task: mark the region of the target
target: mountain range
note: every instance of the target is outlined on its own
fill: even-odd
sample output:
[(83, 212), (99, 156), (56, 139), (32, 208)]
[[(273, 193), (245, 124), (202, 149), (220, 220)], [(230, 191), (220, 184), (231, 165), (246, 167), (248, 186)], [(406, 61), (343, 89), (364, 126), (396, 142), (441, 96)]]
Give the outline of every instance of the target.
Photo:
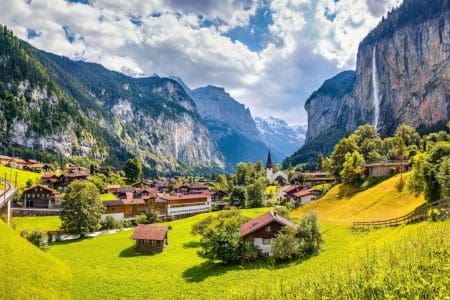
[[(119, 167), (130, 157), (137, 156), (142, 158), (146, 173), (150, 175), (173, 173), (210, 173), (225, 169), (232, 170), (236, 162), (264, 160), (269, 148), (264, 142), (249, 109), (235, 100), (222, 88), (208, 86), (191, 90), (178, 78), (162, 78), (158, 76), (135, 78), (109, 70), (98, 64), (74, 60), (42, 51), (17, 38), (5, 26), (0, 29), (0, 150), (7, 154), (50, 161), (56, 161), (70, 158), (87, 162), (94, 161)], [(278, 157), (279, 162), (288, 154)]]

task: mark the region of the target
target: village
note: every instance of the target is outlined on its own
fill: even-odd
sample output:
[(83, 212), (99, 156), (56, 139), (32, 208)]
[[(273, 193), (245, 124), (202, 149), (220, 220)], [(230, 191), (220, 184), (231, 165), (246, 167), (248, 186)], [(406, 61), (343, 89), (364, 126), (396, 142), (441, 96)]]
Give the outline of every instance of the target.
[[(99, 191), (102, 197), (102, 207), (101, 222), (131, 226), (137, 226), (131, 237), (136, 241), (135, 248), (136, 253), (152, 253), (161, 252), (168, 243), (168, 235), (169, 227), (146, 223), (163, 222), (192, 216), (197, 214), (238, 208), (244, 206), (243, 202), (235, 198), (229, 189), (221, 188), (212, 180), (201, 178), (197, 180), (181, 178), (171, 178), (149, 179), (142, 178), (130, 184), (107, 184)], [(264, 167), (265, 177), (265, 191), (261, 205), (273, 208), (268, 212), (241, 225), (240, 236), (242, 240), (252, 240), (260, 256), (272, 256), (271, 244), (277, 234), (283, 231), (284, 225), (295, 229), (297, 225), (277, 214), (275, 210), (283, 205), (293, 208), (303, 206), (320, 198), (326, 190), (322, 187), (330, 186), (336, 179), (328, 173), (320, 170), (312, 171), (296, 171), (288, 174), (273, 165), (270, 150)], [(97, 174), (118, 174), (116, 169), (109, 167), (102, 167), (95, 170), (69, 163), (60, 168), (55, 169), (54, 165), (42, 163), (35, 160), (27, 160), (16, 157), (0, 156), (0, 164), (13, 169), (31, 171), (40, 175), (39, 181), (34, 185), (27, 181), (27, 187), (18, 192), (10, 210), (11, 216), (57, 216), (61, 214), (64, 194), (74, 181), (88, 182)], [(409, 170), (410, 163), (384, 162), (364, 165), (367, 175), (382, 177)], [(51, 233), (62, 235), (64, 232)], [(151, 220), (146, 222), (148, 216)]]

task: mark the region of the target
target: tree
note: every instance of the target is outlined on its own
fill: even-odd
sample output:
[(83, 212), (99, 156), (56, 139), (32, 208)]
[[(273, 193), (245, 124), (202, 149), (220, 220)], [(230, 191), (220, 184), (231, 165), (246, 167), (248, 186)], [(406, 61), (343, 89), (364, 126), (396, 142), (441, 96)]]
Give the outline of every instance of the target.
[(343, 165), (343, 168), (340, 174), (343, 183), (349, 183), (355, 185), (360, 184), (363, 178), (364, 174), (364, 170), (361, 165), (364, 161), (362, 155), (355, 151), (352, 153), (347, 153), (345, 156), (345, 161)]
[(284, 230), (276, 235), (272, 242), (272, 251), (273, 257), (277, 260), (289, 260), (297, 256), (299, 253), (300, 246), (297, 240), (297, 230), (289, 227), (286, 227)]
[(395, 138), (403, 140), (404, 143), (406, 147), (413, 145), (419, 146), (420, 140), (420, 136), (414, 128), (406, 124), (401, 124), (396, 130), (394, 136)]
[(412, 192), (417, 196), (423, 192), (425, 184), (424, 179), (424, 173), (423, 166), (427, 155), (424, 153), (414, 156), (412, 160), (413, 164), (413, 166), (412, 171), (408, 181), (408, 189)]
[(347, 153), (352, 153), (359, 150), (357, 145), (353, 137), (349, 135), (349, 137), (341, 139), (335, 146), (331, 155), (330, 156), (330, 170), (333, 175), (337, 178), (338, 182), (340, 182), (340, 174), (343, 168), (343, 165), (345, 161), (346, 157), (345, 157)]
[(238, 206), (244, 206), (247, 201), (248, 197), (246, 188), (242, 186), (235, 186), (232, 191), (230, 195), (230, 198), (233, 205)]
[(264, 205), (264, 194), (266, 186), (266, 178), (262, 177), (259, 177), (254, 184), (251, 184), (246, 187), (248, 196), (246, 201), (244, 206), (253, 208), (260, 207)]
[(104, 210), (104, 208), (101, 201), (99, 192), (95, 185), (87, 181), (75, 181), (70, 184), (64, 197), (62, 203), (63, 210), (62, 211), (60, 217), (62, 221), (62, 229), (66, 232), (80, 235), (81, 237), (90, 232), (96, 231), (99, 227), (100, 218)]
[(400, 182), (403, 182), (403, 163), (407, 150), (406, 144), (405, 143), (403, 139), (399, 137), (396, 137), (396, 141), (395, 148), (396, 153), (400, 159), (400, 173), (401, 179), (400, 177)]
[(228, 191), (228, 182), (227, 177), (223, 174), (219, 174), (216, 179), (215, 184), (216, 189), (224, 191)]
[(126, 176), (130, 183), (131, 182), (136, 182), (140, 180), (142, 176), (142, 165), (141, 161), (137, 158), (131, 158), (133, 159), (128, 159), (124, 167), (125, 176)]
[[(429, 152), (423, 166), (424, 188), (424, 194), (427, 201), (432, 202), (440, 199), (445, 193), (441, 190), (441, 186), (439, 180), (438, 175), (442, 166), (441, 164), (444, 160), (450, 156), (450, 142), (437, 142), (434, 146)], [(444, 171), (447, 166), (444, 165)]]
[(300, 242), (299, 247), (299, 256), (305, 258), (318, 252), (320, 249), (321, 244), (323, 240), (322, 239), (318, 223), (318, 219), (316, 213), (310, 213), (302, 218), (299, 225), (297, 232), (298, 237)]
[(437, 174), (437, 179), (440, 187), (440, 191), (441, 197), (450, 197), (450, 157), (446, 157), (442, 159), (439, 170)]
[(381, 156), (380, 152), (382, 141), (380, 135), (374, 126), (366, 124), (361, 126), (356, 129), (352, 135), (359, 149), (360, 154), (364, 157), (364, 160), (370, 162), (377, 161), (381, 160)]
[(317, 170), (322, 171), (323, 169), (323, 157), (322, 153), (319, 153), (317, 159)]
[(240, 237), (240, 227), (247, 219), (240, 215), (231, 215), (233, 216), (222, 215), (216, 219), (203, 230), (200, 245), (202, 249), (199, 253), (201, 256), (213, 261), (214, 260), (220, 260), (225, 264), (232, 264), (240, 261), (244, 253), (246, 257), (250, 256), (244, 250), (248, 251)]

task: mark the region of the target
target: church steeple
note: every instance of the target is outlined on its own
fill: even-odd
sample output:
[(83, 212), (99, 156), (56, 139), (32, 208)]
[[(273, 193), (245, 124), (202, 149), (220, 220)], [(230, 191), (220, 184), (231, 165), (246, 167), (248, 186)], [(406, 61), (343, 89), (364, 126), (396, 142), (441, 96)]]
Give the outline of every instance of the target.
[(266, 168), (268, 169), (272, 169), (273, 167), (273, 165), (271, 155), (270, 148), (269, 150), (266, 164)]

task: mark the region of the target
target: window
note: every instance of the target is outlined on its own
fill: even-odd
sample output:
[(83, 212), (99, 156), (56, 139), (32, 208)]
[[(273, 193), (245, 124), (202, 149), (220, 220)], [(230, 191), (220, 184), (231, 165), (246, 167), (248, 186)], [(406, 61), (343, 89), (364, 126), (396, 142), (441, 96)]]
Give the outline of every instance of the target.
[(266, 232), (270, 232), (271, 230), (271, 226), (266, 226), (265, 229)]
[(265, 245), (269, 245), (271, 241), (271, 239), (262, 239), (262, 244)]

